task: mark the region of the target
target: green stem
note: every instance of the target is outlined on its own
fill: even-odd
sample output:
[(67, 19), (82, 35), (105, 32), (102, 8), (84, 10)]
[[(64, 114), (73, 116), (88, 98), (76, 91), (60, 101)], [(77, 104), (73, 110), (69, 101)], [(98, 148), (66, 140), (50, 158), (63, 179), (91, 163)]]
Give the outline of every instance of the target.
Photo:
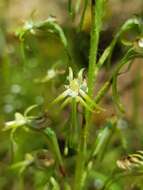
[(92, 22), (91, 35), (90, 44), (89, 61), (88, 78), (88, 84), (89, 92), (89, 96), (93, 97), (94, 87), (94, 83), (96, 79), (97, 75), (96, 70), (98, 67), (97, 63), (97, 59), (98, 47), (100, 34), (102, 22), (103, 8), (104, 0), (96, 0), (98, 1), (92, 0)]
[(113, 81), (112, 80), (112, 85), (113, 99), (117, 107), (120, 111), (122, 113), (126, 112), (125, 111), (123, 106), (121, 102), (119, 94), (118, 95), (117, 82), (118, 76), (120, 71), (124, 65), (130, 63), (132, 59), (133, 60), (135, 58), (136, 54), (135, 54), (133, 49), (131, 49), (133, 48), (129, 49), (125, 55), (121, 60), (115, 69), (112, 75)]
[(22, 174), (20, 174), (18, 181), (18, 189), (20, 190), (24, 190), (25, 189), (24, 186), (24, 175)]
[[(105, 1), (106, 0), (96, 0), (98, 1), (92, 0), (92, 19), (91, 34), (90, 45), (89, 60), (88, 77), (88, 95), (92, 98), (93, 98), (94, 92), (94, 88), (97, 77), (99, 71), (100, 63), (98, 65), (97, 61), (97, 57), (98, 51), (99, 40), (102, 23), (103, 12), (103, 8)], [(85, 135), (87, 136), (89, 132), (90, 124), (90, 122), (88, 122), (92, 119), (90, 119), (91, 115), (87, 109), (86, 111), (86, 120)]]
[(75, 12), (77, 14), (79, 12), (82, 1), (83, 0), (78, 0), (76, 1)]
[(78, 132), (77, 119), (77, 104), (75, 99), (73, 99), (72, 102), (72, 117), (71, 115), (72, 119), (71, 117), (72, 121), (72, 127), (71, 125), (72, 129), (72, 133), (70, 134), (72, 134), (73, 144), (76, 144), (76, 141), (78, 136)]
[(79, 31), (81, 31), (83, 26), (84, 20), (85, 15), (88, 3), (88, 0), (84, 0), (84, 5), (83, 10), (80, 21), (79, 27)]
[(78, 149), (78, 153), (76, 163), (75, 179), (74, 182), (74, 190), (81, 190), (84, 184), (83, 178), (84, 170), (85, 159), (87, 146), (86, 143), (85, 137), (84, 135), (84, 131), (81, 130), (81, 135)]
[(59, 146), (57, 138), (55, 133), (52, 129), (47, 127), (48, 128), (45, 128), (43, 132), (44, 132), (44, 133), (48, 138), (51, 144), (51, 149), (55, 154), (55, 158), (56, 156), (57, 161), (61, 167), (62, 165), (63, 167), (63, 162), (62, 157)]
[(26, 71), (26, 65), (28, 64), (28, 60), (26, 56), (25, 49), (25, 42), (22, 40), (20, 44), (21, 55), (22, 59), (23, 69), (24, 74)]
[(141, 74), (141, 69), (140, 65), (139, 65), (136, 72), (134, 82), (133, 97), (133, 112), (132, 116), (133, 120), (132, 118), (132, 123), (134, 127), (137, 127), (139, 123), (139, 110), (140, 104), (139, 106), (140, 98), (140, 92), (139, 94), (140, 90)]
[[(93, 97), (94, 89), (94, 85), (98, 72), (95, 71), (98, 71), (97, 58), (98, 48), (100, 32), (102, 23), (102, 19), (103, 11), (104, 0), (92, 0), (92, 19), (91, 34), (90, 47), (89, 60), (88, 79), (88, 94), (91, 98)], [(77, 158), (76, 168), (74, 186), (74, 190), (81, 190), (84, 184), (84, 171), (86, 159), (87, 143), (87, 137), (89, 132), (90, 120), (91, 115), (89, 111), (86, 110), (86, 123), (83, 124), (83, 128), (81, 129), (81, 133), (79, 146)]]
[(115, 174), (114, 175), (111, 179), (108, 180), (110, 181), (106, 182), (108, 183), (104, 185), (106, 186), (102, 186), (104, 187), (100, 190), (109, 190), (109, 189), (113, 183), (117, 181), (122, 178), (126, 179), (124, 178), (127, 177), (131, 177), (138, 176), (142, 176), (143, 174), (142, 172), (138, 172), (132, 173), (134, 172), (125, 171), (127, 172), (121, 172), (118, 174), (119, 173)]
[(101, 99), (102, 99), (109, 89), (112, 83), (112, 77), (107, 81), (106, 81), (98, 92), (94, 100), (97, 104), (99, 103)]
[(74, 13), (73, 9), (72, 0), (68, 0), (68, 11), (70, 16), (73, 17), (74, 14), (73, 11)]

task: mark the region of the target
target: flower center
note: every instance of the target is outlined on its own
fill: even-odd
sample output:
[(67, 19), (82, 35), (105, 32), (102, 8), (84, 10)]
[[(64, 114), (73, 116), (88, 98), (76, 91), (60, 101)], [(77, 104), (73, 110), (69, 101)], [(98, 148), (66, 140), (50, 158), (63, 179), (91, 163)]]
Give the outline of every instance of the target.
[(75, 92), (78, 93), (79, 91), (79, 89), (80, 87), (78, 82), (77, 79), (73, 79), (75, 80), (70, 81), (70, 89)]

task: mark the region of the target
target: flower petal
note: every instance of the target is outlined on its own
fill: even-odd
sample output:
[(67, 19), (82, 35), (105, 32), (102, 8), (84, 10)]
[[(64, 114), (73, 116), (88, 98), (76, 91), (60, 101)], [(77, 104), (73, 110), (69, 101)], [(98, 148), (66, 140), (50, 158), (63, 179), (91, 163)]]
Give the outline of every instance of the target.
[(66, 97), (68, 94), (69, 90), (68, 89), (65, 91), (56, 98), (52, 103), (53, 104), (55, 104), (59, 102), (65, 98), (66, 98)]
[(71, 101), (71, 97), (69, 97), (62, 103), (61, 108), (62, 110), (66, 105), (67, 107), (67, 103), (68, 105)]
[(96, 104), (84, 91), (80, 89), (80, 91), (79, 91), (81, 96), (88, 102), (92, 105), (90, 106), (92, 106), (96, 109), (100, 111), (105, 111), (105, 110)]
[(81, 97), (77, 96), (76, 99), (79, 103), (90, 111), (93, 112), (93, 109), (89, 107), (86, 103)]

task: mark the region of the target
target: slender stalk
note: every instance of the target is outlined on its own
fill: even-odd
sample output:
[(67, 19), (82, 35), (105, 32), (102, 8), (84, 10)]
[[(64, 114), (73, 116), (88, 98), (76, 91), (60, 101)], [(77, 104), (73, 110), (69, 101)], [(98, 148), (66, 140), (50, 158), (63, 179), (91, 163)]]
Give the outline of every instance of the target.
[(82, 0), (77, 0), (75, 10), (76, 13), (78, 13), (80, 9), (80, 6), (82, 2)]
[(25, 47), (25, 42), (23, 41), (21, 41), (20, 46), (20, 48), (22, 60), (23, 68), (22, 66), (23, 70), (24, 74), (26, 71), (26, 64), (28, 63), (28, 59), (26, 58)]
[(85, 131), (81, 130), (80, 143), (79, 141), (78, 153), (76, 163), (75, 179), (74, 184), (74, 190), (81, 190), (84, 184), (83, 178), (84, 170), (85, 159), (86, 153), (86, 142), (84, 134), (84, 132)]
[(72, 121), (73, 129), (76, 133), (77, 129), (77, 104), (75, 99), (73, 99), (72, 102)]
[(55, 154), (55, 158), (56, 156), (57, 161), (61, 167), (62, 165), (63, 167), (63, 161), (61, 153), (58, 142), (57, 137), (55, 133), (52, 129), (47, 127), (47, 128), (44, 129), (43, 133), (47, 136), (50, 141), (51, 145), (51, 149)]
[(109, 89), (112, 83), (112, 77), (107, 81), (106, 81), (98, 92), (94, 100), (96, 103), (99, 103), (100, 101), (105, 95)]
[(75, 99), (73, 99), (71, 103), (72, 105), (71, 121), (71, 131), (70, 135), (71, 139), (70, 137), (70, 142), (71, 146), (74, 146), (76, 143), (78, 135), (78, 131), (77, 118), (77, 103)]
[(103, 10), (104, 0), (92, 0), (92, 19), (91, 34), (90, 45), (89, 62), (88, 76), (88, 80), (89, 96), (93, 97), (94, 87), (94, 83), (96, 79), (97, 75), (96, 70), (98, 69), (97, 60), (98, 47), (99, 41), (100, 33), (102, 22)]
[(83, 10), (80, 21), (79, 27), (79, 31), (81, 31), (83, 26), (84, 20), (85, 15), (88, 3), (88, 0), (84, 0), (84, 5)]
[[(103, 10), (104, 0), (93, 0), (91, 1), (92, 11), (92, 17), (91, 36), (90, 46), (89, 61), (88, 80), (88, 91), (89, 89), (88, 95), (91, 97), (93, 97), (94, 89), (94, 83), (96, 79), (98, 73), (97, 56), (99, 40), (100, 33), (102, 21)], [(87, 144), (87, 138), (89, 131), (90, 122), (89, 122), (91, 115), (86, 109), (86, 123), (83, 124), (83, 127), (81, 131), (80, 141), (78, 151), (75, 176), (74, 186), (74, 190), (81, 190), (84, 184), (84, 171), (86, 158)]]
[(125, 178), (125, 177), (129, 177), (142, 176), (143, 174), (143, 172), (135, 172), (135, 173), (127, 171), (128, 172), (121, 172), (118, 174), (119, 173), (116, 174), (111, 178), (109, 180), (107, 183), (107, 185), (106, 183), (104, 187), (103, 185), (103, 188), (100, 190), (109, 190), (109, 189), (113, 183), (121, 179), (122, 178), (126, 179)]
[(24, 175), (22, 174), (20, 174), (18, 180), (18, 189), (20, 190), (24, 190), (25, 189), (24, 186)]
[(132, 97), (133, 95), (133, 108), (132, 119), (133, 117), (132, 122), (134, 127), (137, 127), (139, 123), (139, 110), (140, 104), (139, 106), (140, 98), (140, 92), (139, 94), (140, 90), (141, 74), (141, 68), (139, 64), (137, 71), (136, 72), (136, 73), (134, 81), (134, 86), (133, 93)]
[[(103, 8), (105, 1), (106, 0), (96, 0), (98, 1), (92, 0), (92, 19), (91, 34), (90, 45), (89, 60), (88, 77), (88, 95), (92, 98), (93, 98), (94, 92), (94, 88), (98, 73), (100, 65), (100, 61), (98, 65), (97, 61), (97, 57), (98, 51), (99, 40), (102, 23), (103, 12)], [(87, 109), (86, 112), (86, 121), (85, 132), (85, 136), (88, 136), (90, 124), (90, 119), (91, 115)]]
[(74, 15), (73, 11), (72, 0), (68, 0), (68, 11), (70, 16), (73, 17), (73, 13)]

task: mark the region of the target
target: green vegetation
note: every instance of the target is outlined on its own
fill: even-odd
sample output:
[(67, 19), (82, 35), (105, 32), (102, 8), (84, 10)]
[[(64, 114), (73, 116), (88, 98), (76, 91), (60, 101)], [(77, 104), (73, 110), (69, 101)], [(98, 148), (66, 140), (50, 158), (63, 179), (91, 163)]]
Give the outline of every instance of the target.
[[(26, 189), (43, 190), (86, 190), (91, 189), (102, 190), (143, 189), (143, 164), (142, 127), (143, 123), (139, 123), (139, 111), (140, 107), (139, 88), (141, 81), (141, 63), (143, 56), (143, 20), (141, 15), (137, 15), (127, 19), (118, 29), (111, 40), (106, 47), (102, 46), (103, 27), (106, 32), (106, 23), (108, 0), (79, 0), (75, 1), (69, 0), (67, 3), (67, 18), (70, 26), (63, 26), (58, 22), (58, 18), (51, 16), (44, 20), (38, 21), (31, 18), (24, 23), (24, 25), (15, 30), (15, 34), (8, 34), (1, 25), (0, 36), (1, 76), (2, 91), (1, 93), (3, 109), (1, 112), (1, 136), (0, 157), (2, 160), (0, 172), (0, 189), (7, 189), (22, 190)], [(126, 81), (127, 76), (135, 62), (138, 59), (140, 63), (134, 77), (130, 80), (133, 93), (132, 104), (133, 104), (132, 117), (127, 117), (127, 108), (121, 99), (122, 95), (120, 88), (120, 76)], [(87, 32), (84, 31), (84, 26), (88, 10), (91, 14), (90, 40), (86, 39)], [(87, 60), (80, 56), (81, 48), (86, 55)], [(12, 43), (8, 41), (8, 35), (10, 39)], [(110, 115), (110, 107), (113, 111)], [(139, 139), (138, 145), (135, 139)], [(121, 155), (128, 155), (122, 158)], [(83, 45), (88, 44), (86, 48)]]

